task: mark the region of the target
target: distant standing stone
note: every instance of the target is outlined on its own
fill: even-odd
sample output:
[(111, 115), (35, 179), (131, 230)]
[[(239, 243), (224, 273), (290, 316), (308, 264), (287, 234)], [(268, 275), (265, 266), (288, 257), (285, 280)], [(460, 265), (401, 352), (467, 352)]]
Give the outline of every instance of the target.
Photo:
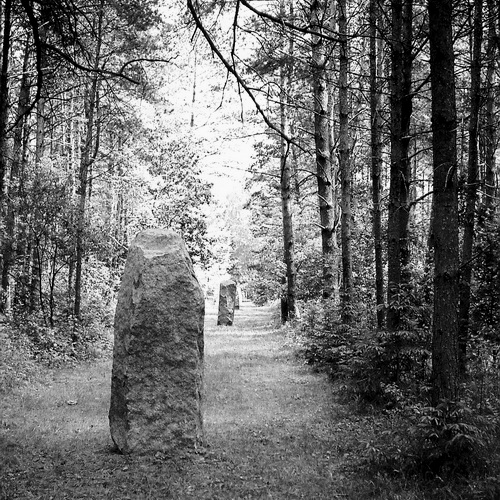
[(236, 311), (240, 309), (240, 295), (239, 288), (236, 288), (235, 299), (234, 307)]
[(234, 314), (236, 295), (236, 283), (231, 280), (228, 280), (221, 282), (220, 287), (219, 297), (218, 318), (217, 325), (228, 326), (232, 326), (234, 319)]
[(121, 453), (153, 454), (157, 452), (174, 453), (178, 450), (196, 449), (203, 441), (201, 397), (203, 376), (204, 339), (203, 335), (204, 313), (204, 298), (202, 290), (194, 274), (191, 260), (182, 239), (171, 230), (144, 230), (135, 239), (130, 248), (119, 293), (115, 317), (115, 334), (109, 418), (112, 439)]

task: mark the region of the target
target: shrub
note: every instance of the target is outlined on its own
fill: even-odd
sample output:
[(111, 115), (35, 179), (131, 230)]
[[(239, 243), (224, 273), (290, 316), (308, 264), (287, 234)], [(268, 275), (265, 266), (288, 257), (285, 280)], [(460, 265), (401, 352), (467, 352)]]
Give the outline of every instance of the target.
[(486, 449), (489, 441), (488, 437), (493, 435), (491, 423), (483, 417), (479, 416), (463, 402), (443, 401), (435, 407), (415, 407), (409, 434), (410, 456), (418, 471), (435, 475), (442, 474), (457, 474), (465, 475), (485, 469), (487, 461)]
[(25, 347), (25, 353), (27, 357), (49, 367), (59, 366), (77, 361), (89, 360), (99, 356), (110, 349), (111, 342), (108, 329), (103, 325), (97, 322), (87, 323), (79, 323), (70, 318), (62, 319), (53, 327), (45, 326), (37, 314), (31, 315), (19, 315), (11, 326), (12, 330), (18, 339)]
[(381, 405), (388, 407), (394, 407), (419, 397), (427, 390), (427, 382), (430, 371), (430, 353), (428, 348), (430, 340), (430, 334), (422, 330), (414, 331), (374, 331), (358, 332), (352, 340), (350, 348), (342, 360), (340, 367), (341, 374), (348, 382), (348, 388), (359, 403)]
[(298, 324), (296, 338), (298, 355), (317, 368), (326, 371), (332, 378), (341, 379), (345, 382), (344, 394), (362, 404), (381, 405), (388, 407), (396, 406), (410, 396), (414, 399), (425, 391), (430, 369), (430, 332), (425, 329), (406, 330), (393, 332), (378, 331), (368, 326), (363, 318), (348, 325), (342, 324), (338, 310), (334, 307), (329, 307), (326, 301), (317, 301), (308, 303)]
[(337, 373), (339, 365), (347, 354), (348, 347), (352, 337), (350, 328), (340, 322), (338, 311), (333, 307), (325, 306), (325, 301), (318, 300), (307, 303), (302, 309), (302, 314), (296, 325), (295, 339), (297, 348), (297, 355), (318, 369), (325, 370), (333, 377)]
[(428, 478), (444, 478), (486, 477), (490, 465), (489, 458), (497, 438), (495, 419), (487, 419), (478, 415), (463, 402), (443, 401), (436, 407), (429, 407), (418, 404), (405, 408), (403, 412), (396, 413), (397, 424), (392, 428), (379, 434), (376, 439), (367, 444), (367, 457), (373, 469), (410, 476), (416, 476)]
[(31, 358), (30, 344), (25, 337), (19, 336), (7, 323), (0, 325), (0, 393), (12, 388), (22, 383), (27, 381), (37, 373), (37, 369), (36, 365)]

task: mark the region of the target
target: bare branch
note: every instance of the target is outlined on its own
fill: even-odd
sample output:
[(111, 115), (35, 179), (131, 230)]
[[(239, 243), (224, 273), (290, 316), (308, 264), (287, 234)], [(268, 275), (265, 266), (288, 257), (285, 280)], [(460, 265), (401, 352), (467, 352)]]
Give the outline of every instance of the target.
[(252, 6), (249, 1), (245, 0), (238, 0), (238, 2), (260, 17), (271, 21), (276, 24), (287, 27), (295, 31), (306, 34), (319, 36), (321, 38), (334, 42), (339, 42), (340, 39), (337, 37), (330, 36), (323, 33), (319, 34), (310, 29), (306, 27), (298, 26), (284, 19), (279, 18), (270, 14), (259, 10)]
[(187, 0), (187, 6), (192, 15), (196, 25), (208, 43), (212, 51), (220, 60), (228, 72), (235, 77), (239, 85), (243, 88), (254, 104), (258, 112), (268, 127), (282, 137), (288, 142), (293, 143), (292, 139), (281, 131), (277, 126), (273, 124), (264, 111), (251, 90), (232, 65), (227, 60), (218, 48), (205, 28), (198, 15), (191, 0)]

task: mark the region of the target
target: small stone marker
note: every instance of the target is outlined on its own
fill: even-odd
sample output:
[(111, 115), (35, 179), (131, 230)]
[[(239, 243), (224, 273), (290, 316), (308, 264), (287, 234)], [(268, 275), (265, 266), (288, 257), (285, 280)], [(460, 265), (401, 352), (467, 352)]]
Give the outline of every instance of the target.
[(114, 326), (115, 342), (114, 346), (109, 419), (112, 439), (121, 453), (151, 454), (193, 450), (203, 442), (201, 398), (203, 371), (204, 340), (203, 336), (204, 314), (204, 299), (202, 290), (194, 274), (191, 260), (182, 239), (173, 231), (156, 229), (143, 231), (135, 238), (130, 248), (118, 297)]
[(217, 325), (228, 326), (232, 326), (234, 319), (234, 315), (236, 292), (236, 283), (231, 280), (228, 280), (221, 282), (220, 287), (219, 297), (218, 318)]

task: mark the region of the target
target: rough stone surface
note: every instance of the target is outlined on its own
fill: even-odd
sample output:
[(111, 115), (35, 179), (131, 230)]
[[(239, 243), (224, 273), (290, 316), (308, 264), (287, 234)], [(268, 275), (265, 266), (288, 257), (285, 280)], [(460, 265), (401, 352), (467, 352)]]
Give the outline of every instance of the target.
[(232, 326), (234, 319), (234, 314), (236, 295), (236, 283), (230, 279), (225, 281), (221, 282), (219, 295), (218, 318), (217, 325), (228, 326)]
[(121, 453), (154, 454), (158, 452), (170, 454), (196, 448), (203, 443), (201, 396), (202, 391), (204, 340), (203, 335), (204, 313), (204, 298), (184, 243), (178, 235), (169, 230), (146, 230), (137, 236), (130, 248), (119, 293), (115, 317), (115, 334), (109, 418), (112, 439)]

